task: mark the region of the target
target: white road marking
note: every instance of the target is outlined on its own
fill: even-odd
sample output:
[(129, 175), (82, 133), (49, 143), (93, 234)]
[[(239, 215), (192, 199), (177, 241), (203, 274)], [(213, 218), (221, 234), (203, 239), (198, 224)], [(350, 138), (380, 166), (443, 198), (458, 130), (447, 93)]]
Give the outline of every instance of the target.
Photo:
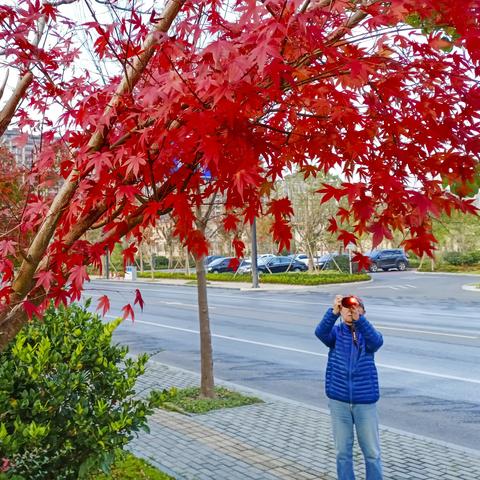
[[(214, 338), (218, 338), (231, 341), (255, 345), (286, 351), (288, 351), (327, 358), (328, 354), (290, 347), (255, 341), (234, 337), (216, 334), (210, 334)], [(392, 365), (377, 363), (377, 367), (398, 371), (428, 376), (438, 378), (461, 381), (476, 384), (480, 384), (480, 380), (464, 377), (441, 374), (427, 371), (394, 366)], [(183, 328), (174, 326), (139, 320), (135, 320), (136, 323), (143, 324), (168, 329), (190, 333), (199, 334), (198, 330)], [(106, 317), (115, 318), (119, 318), (116, 316), (107, 314)]]
[(476, 336), (472, 336), (456, 334), (440, 332), (431, 331), (406, 328), (390, 327), (377, 323), (374, 324), (383, 330), (393, 330), (406, 332), (417, 333), (422, 333), (432, 335), (436, 335), (462, 338), (475, 339), (480, 338)]

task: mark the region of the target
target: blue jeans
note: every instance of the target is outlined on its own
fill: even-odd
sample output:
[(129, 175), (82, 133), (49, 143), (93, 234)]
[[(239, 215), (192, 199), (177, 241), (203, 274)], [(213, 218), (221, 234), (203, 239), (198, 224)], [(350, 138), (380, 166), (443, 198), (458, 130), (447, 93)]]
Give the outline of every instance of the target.
[(335, 400), (329, 399), (329, 406), (331, 414), (332, 427), (336, 450), (337, 458), (337, 470), (338, 480), (355, 480), (352, 454), (354, 439), (354, 424), (356, 429), (357, 438), (365, 460), (366, 468), (366, 480), (383, 480), (379, 439), (378, 418), (376, 404), (351, 404)]

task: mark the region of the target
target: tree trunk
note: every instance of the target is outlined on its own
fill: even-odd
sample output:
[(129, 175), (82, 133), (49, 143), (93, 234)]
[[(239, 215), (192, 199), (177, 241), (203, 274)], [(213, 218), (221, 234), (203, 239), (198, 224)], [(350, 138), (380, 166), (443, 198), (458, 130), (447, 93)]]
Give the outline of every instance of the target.
[(19, 305), (11, 310), (5, 318), (4, 322), (1, 326), (0, 339), (0, 351), (3, 351), (8, 344), (17, 334), (27, 322), (28, 318), (23, 308), (23, 304), (19, 304)]
[(139, 249), (140, 265), (140, 272), (143, 273), (144, 271), (144, 265), (143, 252), (143, 248), (141, 248)]
[(153, 246), (150, 253), (151, 269), (151, 278), (154, 279), (155, 265), (155, 256), (153, 250)]
[(206, 277), (204, 263), (204, 256), (199, 256), (195, 255), (195, 259), (197, 279), (197, 289), (199, 314), (200, 336), (201, 372), (201, 396), (211, 398), (215, 398), (213, 367), (213, 355), (211, 337), (208, 303)]
[(174, 248), (173, 241), (170, 241), (168, 244), (168, 268), (171, 270), (174, 264)]
[(189, 252), (187, 247), (185, 250), (185, 271), (188, 276), (190, 273), (189, 256)]

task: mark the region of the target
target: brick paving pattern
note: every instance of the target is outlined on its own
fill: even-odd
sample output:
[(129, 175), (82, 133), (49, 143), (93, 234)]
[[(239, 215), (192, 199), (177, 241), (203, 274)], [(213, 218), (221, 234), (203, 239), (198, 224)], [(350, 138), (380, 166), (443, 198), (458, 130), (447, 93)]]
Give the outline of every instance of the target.
[[(230, 409), (224, 409), (200, 415), (186, 415), (158, 410), (150, 419), (150, 434), (142, 434), (129, 446), (133, 452), (180, 480), (335, 480), (335, 456), (332, 443), (329, 417), (326, 412), (290, 401), (265, 397), (265, 403)], [(381, 440), (385, 480), (480, 480), (480, 452), (464, 449), (423, 437), (381, 427)], [(162, 389), (172, 386), (182, 387), (198, 385), (199, 379), (197, 375), (150, 361), (146, 374), (138, 384), (139, 394), (145, 393), (152, 388)], [(354, 452), (357, 480), (365, 480), (363, 459), (357, 445)]]

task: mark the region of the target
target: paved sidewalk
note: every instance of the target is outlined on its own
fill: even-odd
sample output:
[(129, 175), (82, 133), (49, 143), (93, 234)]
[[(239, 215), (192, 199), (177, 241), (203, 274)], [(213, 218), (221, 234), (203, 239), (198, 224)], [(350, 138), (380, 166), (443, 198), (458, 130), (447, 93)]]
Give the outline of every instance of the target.
[[(256, 392), (266, 403), (230, 409), (225, 409), (201, 415), (185, 415), (159, 410), (150, 418), (151, 434), (143, 434), (131, 444), (131, 450), (173, 476), (180, 480), (335, 480), (335, 456), (332, 447), (329, 417), (327, 412), (294, 402)], [(387, 428), (381, 426), (381, 438), (385, 480), (480, 480), (480, 452), (465, 449), (430, 439)], [(139, 382), (139, 392), (146, 392), (152, 388), (184, 387), (198, 384), (200, 378), (195, 374), (151, 361), (145, 375)], [(354, 455), (357, 468), (357, 480), (364, 480), (363, 459), (357, 446)], [(252, 390), (237, 386), (238, 390), (251, 394)]]

